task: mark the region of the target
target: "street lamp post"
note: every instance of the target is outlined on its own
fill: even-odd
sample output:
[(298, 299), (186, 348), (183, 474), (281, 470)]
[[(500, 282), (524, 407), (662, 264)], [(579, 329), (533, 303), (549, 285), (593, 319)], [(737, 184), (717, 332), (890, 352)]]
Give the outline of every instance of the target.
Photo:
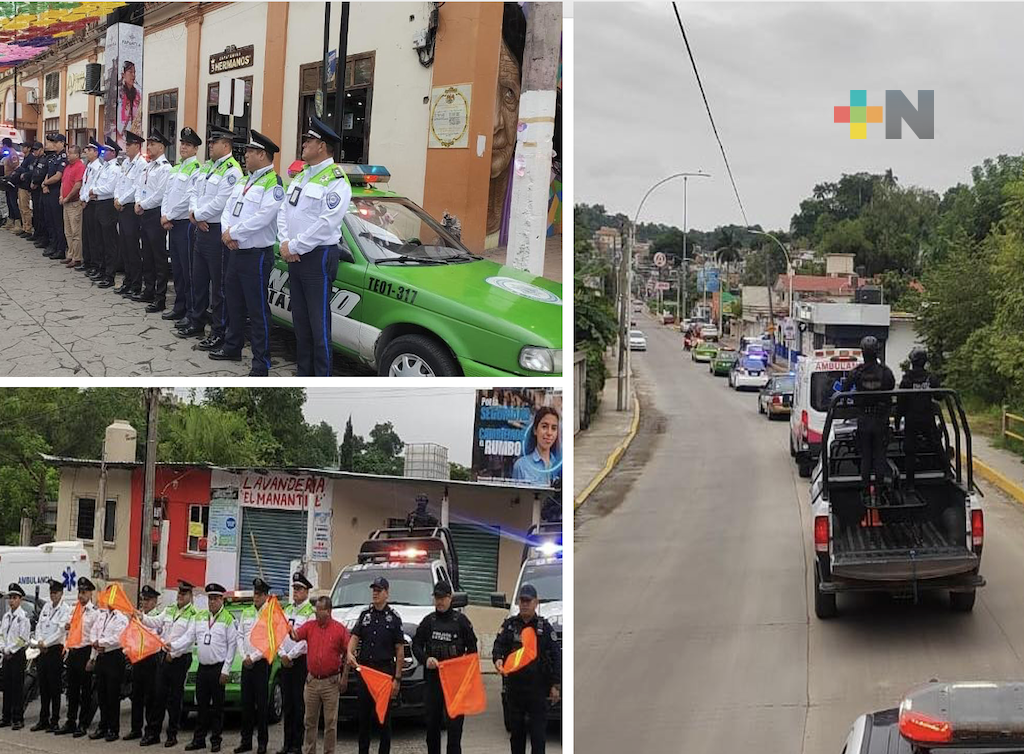
[[(783, 252), (787, 262), (789, 317), (791, 325), (794, 317), (793, 286), (793, 280), (794, 268), (788, 251), (778, 238), (772, 234), (767, 232), (748, 228), (749, 231), (757, 235), (765, 236), (773, 240)], [(789, 353), (787, 363), (792, 363), (792, 338), (787, 336), (787, 347)], [(770, 282), (766, 276), (766, 287), (768, 288), (769, 304), (771, 295)], [(772, 346), (773, 348), (772, 359), (774, 363), (774, 353), (775, 335), (773, 330), (772, 337)]]
[[(712, 177), (701, 171), (676, 173), (660, 180), (650, 187), (641, 199), (628, 232), (628, 251), (623, 251), (627, 256), (626, 264), (625, 285), (624, 285), (619, 332), (619, 367), (617, 397), (617, 410), (627, 410), (628, 392), (628, 384), (630, 369), (630, 352), (628, 346), (628, 328), (632, 309), (631, 300), (632, 272), (635, 237), (635, 230), (643, 205), (654, 190), (666, 183), (677, 178), (700, 177)], [(684, 258), (685, 256), (685, 222), (686, 204), (684, 195)]]

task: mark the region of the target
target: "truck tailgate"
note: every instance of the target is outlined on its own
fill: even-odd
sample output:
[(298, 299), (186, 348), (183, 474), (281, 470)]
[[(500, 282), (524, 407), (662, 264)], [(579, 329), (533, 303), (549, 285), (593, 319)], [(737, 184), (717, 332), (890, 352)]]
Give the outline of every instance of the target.
[(939, 526), (932, 522), (917, 523), (890, 523), (874, 527), (855, 527), (836, 534), (833, 540), (832, 575), (836, 577), (872, 581), (908, 581), (947, 577), (972, 572), (978, 568), (979, 560), (976, 554), (952, 541)]

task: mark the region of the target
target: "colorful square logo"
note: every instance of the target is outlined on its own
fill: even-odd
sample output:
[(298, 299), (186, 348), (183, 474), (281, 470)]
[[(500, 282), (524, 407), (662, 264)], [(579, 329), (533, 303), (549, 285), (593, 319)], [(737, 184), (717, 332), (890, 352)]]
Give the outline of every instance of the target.
[(834, 122), (850, 124), (850, 139), (866, 139), (867, 133), (867, 123), (883, 123), (883, 106), (867, 106), (867, 90), (850, 90), (850, 106), (834, 106)]

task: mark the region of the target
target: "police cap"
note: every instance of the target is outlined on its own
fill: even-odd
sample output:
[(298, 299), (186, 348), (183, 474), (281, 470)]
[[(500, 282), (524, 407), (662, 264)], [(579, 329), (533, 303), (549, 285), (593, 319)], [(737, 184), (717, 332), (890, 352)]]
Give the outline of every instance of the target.
[(202, 145), (202, 140), (192, 128), (185, 126), (180, 133), (180, 141), (197, 147)]
[(141, 136), (131, 131), (125, 130), (125, 139), (127, 144), (137, 144), (142, 145), (146, 140)]
[(113, 138), (107, 137), (104, 144), (105, 148), (109, 148), (115, 152), (115, 154), (120, 154), (122, 150), (120, 146)]
[(147, 584), (142, 587), (140, 594), (142, 598), (159, 598), (159, 592), (151, 586)]
[(235, 139), (235, 135), (233, 131), (217, 126), (210, 126), (209, 131), (209, 141), (212, 142), (220, 140), (227, 140), (232, 141)]
[(325, 123), (314, 116), (310, 118), (306, 130), (303, 135), (303, 138), (311, 138), (318, 139), (326, 143), (335, 145), (340, 144), (341, 139), (336, 132)]
[(525, 598), (533, 600), (538, 598), (538, 594), (536, 588), (531, 584), (522, 584), (517, 595), (521, 599)]
[(389, 590), (389, 583), (387, 579), (383, 576), (379, 576), (371, 582), (370, 588), (374, 590)]
[(206, 585), (205, 592), (208, 596), (223, 596), (226, 590), (223, 586), (215, 582), (211, 582)]
[(250, 130), (249, 140), (240, 142), (245, 149), (261, 149), (267, 152), (268, 155), (272, 155), (280, 151), (280, 148), (270, 139), (264, 135), (254, 130)]
[(297, 572), (292, 575), (292, 587), (301, 587), (307, 589), (312, 588), (312, 584), (301, 572)]
[(185, 592), (190, 593), (194, 590), (194, 585), (184, 580), (178, 580), (178, 592)]
[(261, 578), (258, 577), (253, 579), (253, 589), (255, 593), (265, 594), (269, 594), (271, 588), (268, 582)]
[(150, 134), (147, 139), (147, 141), (155, 141), (161, 143), (166, 147), (170, 146), (171, 142), (169, 139), (164, 136), (160, 130), (156, 128), (152, 128)]
[(49, 579), (49, 589), (50, 593), (60, 592), (64, 592), (64, 586), (63, 582), (53, 579)]
[(452, 587), (446, 582), (440, 581), (434, 585), (433, 594), (436, 597), (450, 596), (452, 593)]
[(78, 579), (77, 583), (77, 587), (79, 591), (95, 591), (95, 586), (91, 580), (83, 576)]
[(7, 595), (9, 597), (15, 596), (19, 596), (24, 597), (25, 595), (24, 589), (17, 583), (10, 583)]

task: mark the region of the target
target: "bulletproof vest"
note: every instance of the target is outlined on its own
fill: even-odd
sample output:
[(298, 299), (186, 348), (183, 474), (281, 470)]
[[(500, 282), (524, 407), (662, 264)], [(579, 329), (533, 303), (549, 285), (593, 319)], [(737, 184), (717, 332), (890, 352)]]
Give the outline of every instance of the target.
[[(924, 390), (932, 388), (934, 379), (926, 369), (913, 368), (905, 373), (900, 386), (904, 389)], [(903, 403), (907, 412), (923, 415), (931, 415), (933, 397), (929, 396), (906, 396)]]
[(861, 370), (858, 388), (863, 391), (878, 391), (883, 389), (883, 384), (884, 370), (881, 364), (877, 362), (873, 364), (865, 364)]
[(440, 660), (445, 660), (460, 656), (465, 652), (464, 640), (457, 617), (457, 613), (452, 609), (444, 613), (435, 613), (428, 642), (428, 655)]

